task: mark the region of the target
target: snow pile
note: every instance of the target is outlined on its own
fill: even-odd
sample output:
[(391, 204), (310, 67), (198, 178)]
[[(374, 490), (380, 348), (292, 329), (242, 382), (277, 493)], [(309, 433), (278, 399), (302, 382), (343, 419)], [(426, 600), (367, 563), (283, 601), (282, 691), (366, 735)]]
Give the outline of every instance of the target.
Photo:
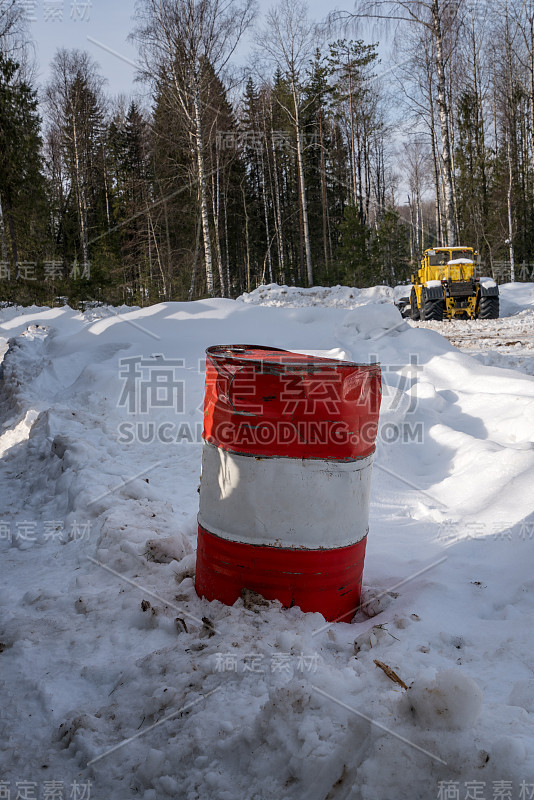
[(473, 728), (480, 714), (482, 708), (483, 696), (482, 692), (473, 679), (457, 668), (451, 668), (435, 674), (431, 678), (419, 676), (414, 682), (407, 693), (407, 698), (418, 724), (430, 728), (441, 728), (449, 730), (467, 730)]
[[(484, 365), (457, 349), (435, 330), (416, 328), (402, 320), (385, 286), (368, 291), (378, 302), (363, 302), (362, 291), (341, 288), (293, 291), (294, 307), (263, 307), (255, 301), (210, 300), (107, 313), (100, 319), (65, 308), (0, 313), (0, 333), (7, 345), (0, 396), (2, 509), (0, 547), (4, 573), (0, 603), (0, 645), (2, 705), (2, 776), (16, 797), (16, 782), (33, 781), (42, 795), (46, 781), (92, 783), (91, 798), (186, 798), (282, 800), (411, 800), (438, 796), (440, 783), (484, 781), (490, 799), (493, 782), (512, 781), (517, 798), (522, 780), (534, 788), (534, 741), (531, 697), (534, 644), (525, 634), (525, 622), (534, 612), (531, 552), (534, 535), (534, 380), (527, 375)], [(374, 471), (363, 603), (353, 623), (326, 623), (320, 615), (244, 599), (229, 607), (196, 597), (193, 580), (201, 444), (204, 350), (209, 344), (250, 342), (362, 362), (379, 360), (383, 367), (383, 405)], [(171, 368), (173, 395), (167, 405), (151, 393), (148, 376)]]
[[(341, 286), (305, 288), (274, 284), (262, 285), (249, 293), (245, 292), (237, 301), (249, 304), (277, 307), (323, 306), (349, 309), (377, 303), (393, 303), (410, 294), (411, 285), (398, 285), (393, 288), (384, 285), (361, 289), (354, 287)], [(500, 300), (500, 317), (512, 316), (534, 307), (534, 283), (512, 283), (499, 286)], [(491, 278), (482, 278), (489, 285), (495, 284)], [(471, 263), (461, 259), (454, 263)]]
[(500, 298), (501, 314), (498, 320), (447, 320), (443, 322), (419, 322), (410, 324), (416, 327), (434, 330), (447, 337), (450, 342), (476, 358), (481, 363), (487, 366), (498, 366), (534, 375), (534, 284), (515, 284), (500, 286)]
[(356, 308), (366, 304), (385, 303), (393, 303), (401, 297), (409, 295), (410, 286), (398, 286), (393, 289), (385, 285), (361, 289), (343, 286), (306, 288), (274, 284), (262, 285), (249, 293), (245, 293), (238, 298), (238, 302), (250, 304), (279, 307), (322, 306), (341, 308)]
[(500, 303), (500, 317), (513, 316), (520, 313), (525, 310), (534, 310), (534, 283), (515, 282), (516, 283), (503, 284), (499, 286)]

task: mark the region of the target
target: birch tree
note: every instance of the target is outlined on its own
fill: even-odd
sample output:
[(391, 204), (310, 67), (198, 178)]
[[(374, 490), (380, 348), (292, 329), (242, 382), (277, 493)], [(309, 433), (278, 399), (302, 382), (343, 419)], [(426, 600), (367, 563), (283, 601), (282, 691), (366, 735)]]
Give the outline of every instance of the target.
[(251, 23), (255, 10), (254, 0), (141, 0), (139, 7), (140, 23), (134, 35), (140, 45), (143, 64), (142, 75), (151, 82), (159, 74), (166, 73), (170, 78), (169, 89), (170, 93), (169, 102), (179, 109), (186, 123), (195, 160), (202, 230), (207, 288), (210, 295), (214, 294), (214, 273), (209, 214), (209, 176), (206, 169), (206, 149), (204, 117), (206, 96), (212, 80), (220, 78), (245, 31)]
[(332, 20), (350, 22), (361, 17), (369, 17), (392, 23), (398, 26), (405, 24), (422, 26), (431, 33), (434, 47), (434, 61), (436, 73), (436, 86), (441, 138), (441, 152), (447, 244), (453, 247), (456, 243), (456, 217), (454, 199), (454, 184), (453, 161), (450, 121), (450, 111), (447, 93), (447, 55), (445, 35), (454, 24), (463, 0), (358, 0), (356, 13), (344, 12), (333, 15)]
[(430, 155), (425, 144), (419, 138), (414, 138), (409, 142), (405, 142), (403, 150), (403, 160), (405, 164), (410, 192), (409, 203), (411, 214), (411, 238), (410, 243), (412, 260), (416, 261), (420, 254), (424, 249), (424, 221), (422, 209), (422, 198), (429, 184), (428, 177), (430, 173)]
[(272, 66), (280, 70), (290, 89), (291, 104), (285, 105), (284, 110), (293, 125), (296, 141), (296, 150), (300, 207), (304, 240), (307, 278), (309, 286), (313, 285), (313, 271), (304, 165), (304, 150), (305, 144), (301, 117), (302, 87), (306, 69), (314, 53), (317, 42), (317, 27), (309, 18), (306, 4), (298, 0), (280, 0), (279, 4), (267, 14), (266, 26), (257, 38), (258, 45)]
[(330, 73), (335, 76), (334, 98), (339, 109), (347, 105), (349, 151), (351, 159), (351, 181), (353, 204), (358, 208), (362, 221), (364, 217), (364, 190), (362, 176), (362, 130), (365, 124), (365, 118), (369, 113), (369, 91), (366, 85), (366, 67), (376, 59), (375, 45), (365, 45), (362, 40), (354, 41), (339, 40), (330, 45), (328, 61)]
[[(20, 64), (22, 68), (26, 65), (27, 61), (29, 46), (29, 40), (28, 27), (22, 6), (17, 0), (0, 0), (0, 52), (6, 57), (10, 57), (14, 59)], [(25, 74), (24, 78), (29, 78)]]
[(59, 155), (64, 163), (64, 176), (67, 182), (66, 192), (73, 199), (77, 218), (79, 246), (82, 261), (86, 264), (89, 260), (89, 233), (93, 209), (96, 210), (95, 197), (102, 187), (96, 173), (101, 162), (102, 141), (104, 125), (104, 99), (102, 94), (103, 80), (99, 74), (97, 65), (85, 51), (60, 49), (56, 54), (51, 66), (51, 79), (45, 90), (45, 101), (48, 114), (49, 135), (59, 146)]

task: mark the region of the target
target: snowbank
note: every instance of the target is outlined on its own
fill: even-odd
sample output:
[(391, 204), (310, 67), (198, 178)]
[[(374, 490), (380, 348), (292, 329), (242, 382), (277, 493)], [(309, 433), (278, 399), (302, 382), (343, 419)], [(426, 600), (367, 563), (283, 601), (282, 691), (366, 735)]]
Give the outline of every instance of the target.
[[(321, 306), (341, 308), (356, 308), (366, 304), (385, 303), (393, 303), (410, 294), (410, 285), (399, 285), (393, 288), (385, 285), (362, 289), (342, 286), (306, 288), (273, 284), (260, 286), (249, 293), (245, 293), (238, 298), (238, 302), (275, 307)], [(511, 316), (519, 313), (525, 309), (534, 307), (534, 283), (510, 283), (499, 286), (501, 305), (500, 313), (501, 317)]]
[(410, 287), (398, 286), (393, 289), (386, 285), (362, 289), (344, 286), (303, 288), (292, 286), (274, 284), (262, 285), (249, 293), (245, 293), (238, 298), (238, 302), (260, 305), (278, 307), (320, 306), (325, 307), (348, 308), (354, 308), (371, 303), (392, 303), (400, 297), (409, 294)]
[[(534, 379), (482, 364), (457, 350), (435, 331), (410, 327), (393, 306), (391, 288), (287, 290), (292, 304), (282, 302), (282, 287), (262, 287), (266, 306), (258, 305), (260, 289), (241, 299), (160, 305), (96, 318), (64, 308), (0, 314), (0, 335), (10, 342), (4, 359), (0, 411), (3, 428), (1, 555), (4, 573), (1, 595), (2, 781), (34, 781), (43, 792), (45, 781), (92, 783), (91, 798), (188, 798), (411, 800), (438, 796), (440, 782), (457, 782), (484, 781), (490, 799), (493, 781), (512, 781), (517, 798), (521, 780), (534, 785), (531, 673), (534, 644), (525, 632), (534, 609), (531, 550), (534, 536)], [(374, 472), (363, 607), (353, 623), (325, 624), (321, 615), (239, 602), (230, 608), (198, 598), (193, 589), (195, 533), (201, 442), (204, 348), (213, 343), (265, 344), (362, 362), (378, 359), (383, 365), (384, 399)], [(171, 369), (173, 393), (167, 406), (152, 393), (148, 375)], [(393, 670), (409, 689), (392, 680), (375, 660)]]
[(502, 317), (515, 315), (526, 309), (534, 309), (534, 283), (527, 283), (517, 282), (505, 284), (499, 286), (500, 302), (500, 314)]

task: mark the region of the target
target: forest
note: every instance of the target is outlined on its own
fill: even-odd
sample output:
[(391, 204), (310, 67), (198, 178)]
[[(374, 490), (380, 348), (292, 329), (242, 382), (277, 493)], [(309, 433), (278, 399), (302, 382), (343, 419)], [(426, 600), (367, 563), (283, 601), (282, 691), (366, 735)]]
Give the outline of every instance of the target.
[[(304, 1), (281, 0), (259, 18), (253, 0), (139, 0), (131, 35), (138, 49), (138, 76), (130, 97), (112, 97), (93, 53), (64, 47), (55, 53), (45, 85), (36, 85), (28, 27), (18, 0), (0, 0), (0, 301), (20, 304), (95, 301), (143, 306), (160, 301), (237, 296), (262, 284), (368, 286), (406, 282), (426, 247), (460, 244), (478, 249), (485, 273), (501, 280), (532, 280), (534, 256), (534, 0), (488, 3), (472, 0), (363, 0), (320, 21), (312, 19)], [(245, 36), (251, 44), (248, 64), (238, 64), (234, 54)]]

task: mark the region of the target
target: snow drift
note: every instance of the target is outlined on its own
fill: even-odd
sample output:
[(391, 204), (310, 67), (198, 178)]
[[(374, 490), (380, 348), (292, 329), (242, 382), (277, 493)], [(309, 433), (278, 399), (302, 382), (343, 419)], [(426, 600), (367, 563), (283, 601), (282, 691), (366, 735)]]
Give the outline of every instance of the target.
[[(2, 777), (14, 790), (18, 781), (92, 782), (91, 797), (206, 798), (403, 800), (436, 797), (443, 783), (482, 781), (490, 798), (494, 782), (511, 781), (517, 794), (522, 781), (534, 787), (531, 666), (534, 645), (525, 632), (534, 609), (531, 555), (534, 536), (534, 378), (483, 364), (457, 350), (436, 331), (410, 327), (391, 303), (392, 290), (367, 290), (375, 301), (349, 307), (341, 286), (296, 307), (265, 307), (249, 300), (212, 300), (83, 315), (67, 308), (3, 312), (0, 334), (6, 342), (0, 403), (3, 499), (0, 544), (4, 576), (1, 595)], [(197, 598), (193, 585), (203, 387), (203, 353), (208, 344), (249, 342), (362, 362), (379, 360), (383, 368), (383, 404), (374, 471), (364, 601), (352, 624), (324, 622), (323, 617), (246, 598), (229, 607)], [(173, 402), (157, 402), (146, 376), (172, 368)], [(404, 689), (374, 662), (386, 664), (408, 688)], [(142, 396), (153, 398), (148, 411), (136, 405)]]

